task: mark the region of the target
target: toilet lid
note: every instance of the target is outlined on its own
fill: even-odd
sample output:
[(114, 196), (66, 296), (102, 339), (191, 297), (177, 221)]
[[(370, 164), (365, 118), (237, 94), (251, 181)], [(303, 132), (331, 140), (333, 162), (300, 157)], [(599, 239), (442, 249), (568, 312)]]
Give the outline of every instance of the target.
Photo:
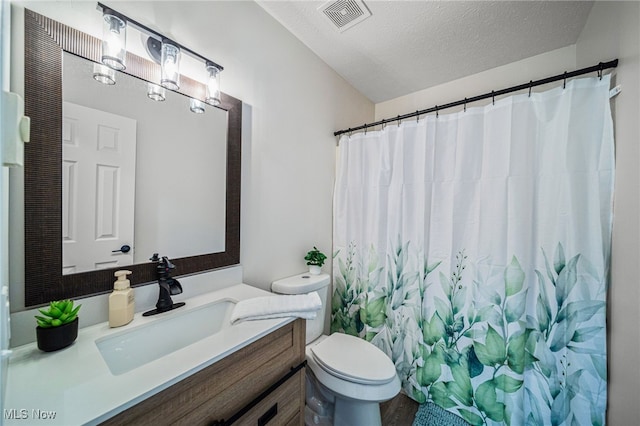
[(378, 385), (385, 384), (393, 380), (396, 374), (395, 366), (385, 353), (369, 342), (353, 336), (340, 333), (334, 333), (311, 348), (315, 361), (326, 371), (336, 377), (355, 383)]

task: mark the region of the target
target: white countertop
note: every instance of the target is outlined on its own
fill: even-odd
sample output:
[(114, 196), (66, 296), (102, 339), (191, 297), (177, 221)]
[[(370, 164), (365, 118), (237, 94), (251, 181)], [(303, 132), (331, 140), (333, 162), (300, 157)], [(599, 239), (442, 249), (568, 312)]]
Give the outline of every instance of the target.
[(95, 344), (96, 339), (140, 326), (161, 318), (165, 318), (222, 299), (239, 300), (272, 294), (263, 290), (243, 284), (240, 284), (185, 300), (187, 306), (156, 316), (142, 317), (141, 313), (136, 314), (133, 321), (124, 327), (110, 328), (107, 322), (80, 329), (75, 343), (65, 349), (48, 353), (40, 351), (35, 342), (15, 348), (10, 357), (3, 417), (5, 425), (27, 425), (40, 424), (69, 426), (100, 423), (253, 342), (291, 321), (292, 317), (276, 319), (242, 322), (223, 329), (218, 333), (118, 376), (112, 374)]

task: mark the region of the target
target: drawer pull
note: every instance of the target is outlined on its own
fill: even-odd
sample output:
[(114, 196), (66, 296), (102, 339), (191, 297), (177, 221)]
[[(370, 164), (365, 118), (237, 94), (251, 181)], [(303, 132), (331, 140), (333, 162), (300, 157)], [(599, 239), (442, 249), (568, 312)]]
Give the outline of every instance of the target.
[(278, 411), (277, 407), (277, 403), (276, 403), (259, 418), (257, 422), (258, 426), (263, 426), (265, 425), (272, 419), (276, 416)]

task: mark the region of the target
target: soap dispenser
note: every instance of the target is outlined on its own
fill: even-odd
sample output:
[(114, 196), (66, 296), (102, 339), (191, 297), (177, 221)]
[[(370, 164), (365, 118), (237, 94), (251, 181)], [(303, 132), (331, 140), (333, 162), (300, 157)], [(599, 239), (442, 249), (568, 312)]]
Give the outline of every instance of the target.
[(131, 274), (131, 271), (125, 270), (120, 270), (113, 273), (117, 279), (114, 283), (114, 290), (109, 297), (109, 326), (113, 328), (125, 325), (133, 320), (135, 307), (134, 292), (132, 288), (130, 288), (130, 282), (127, 278), (127, 275)]

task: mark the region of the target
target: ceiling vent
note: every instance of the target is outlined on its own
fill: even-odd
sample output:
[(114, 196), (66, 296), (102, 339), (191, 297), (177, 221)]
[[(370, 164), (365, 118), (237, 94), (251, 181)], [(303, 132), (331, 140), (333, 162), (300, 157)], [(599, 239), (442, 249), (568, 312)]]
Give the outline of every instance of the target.
[(329, 0), (317, 9), (322, 12), (323, 16), (329, 20), (332, 24), (335, 27), (341, 32), (345, 31), (371, 16), (371, 13), (361, 0)]

